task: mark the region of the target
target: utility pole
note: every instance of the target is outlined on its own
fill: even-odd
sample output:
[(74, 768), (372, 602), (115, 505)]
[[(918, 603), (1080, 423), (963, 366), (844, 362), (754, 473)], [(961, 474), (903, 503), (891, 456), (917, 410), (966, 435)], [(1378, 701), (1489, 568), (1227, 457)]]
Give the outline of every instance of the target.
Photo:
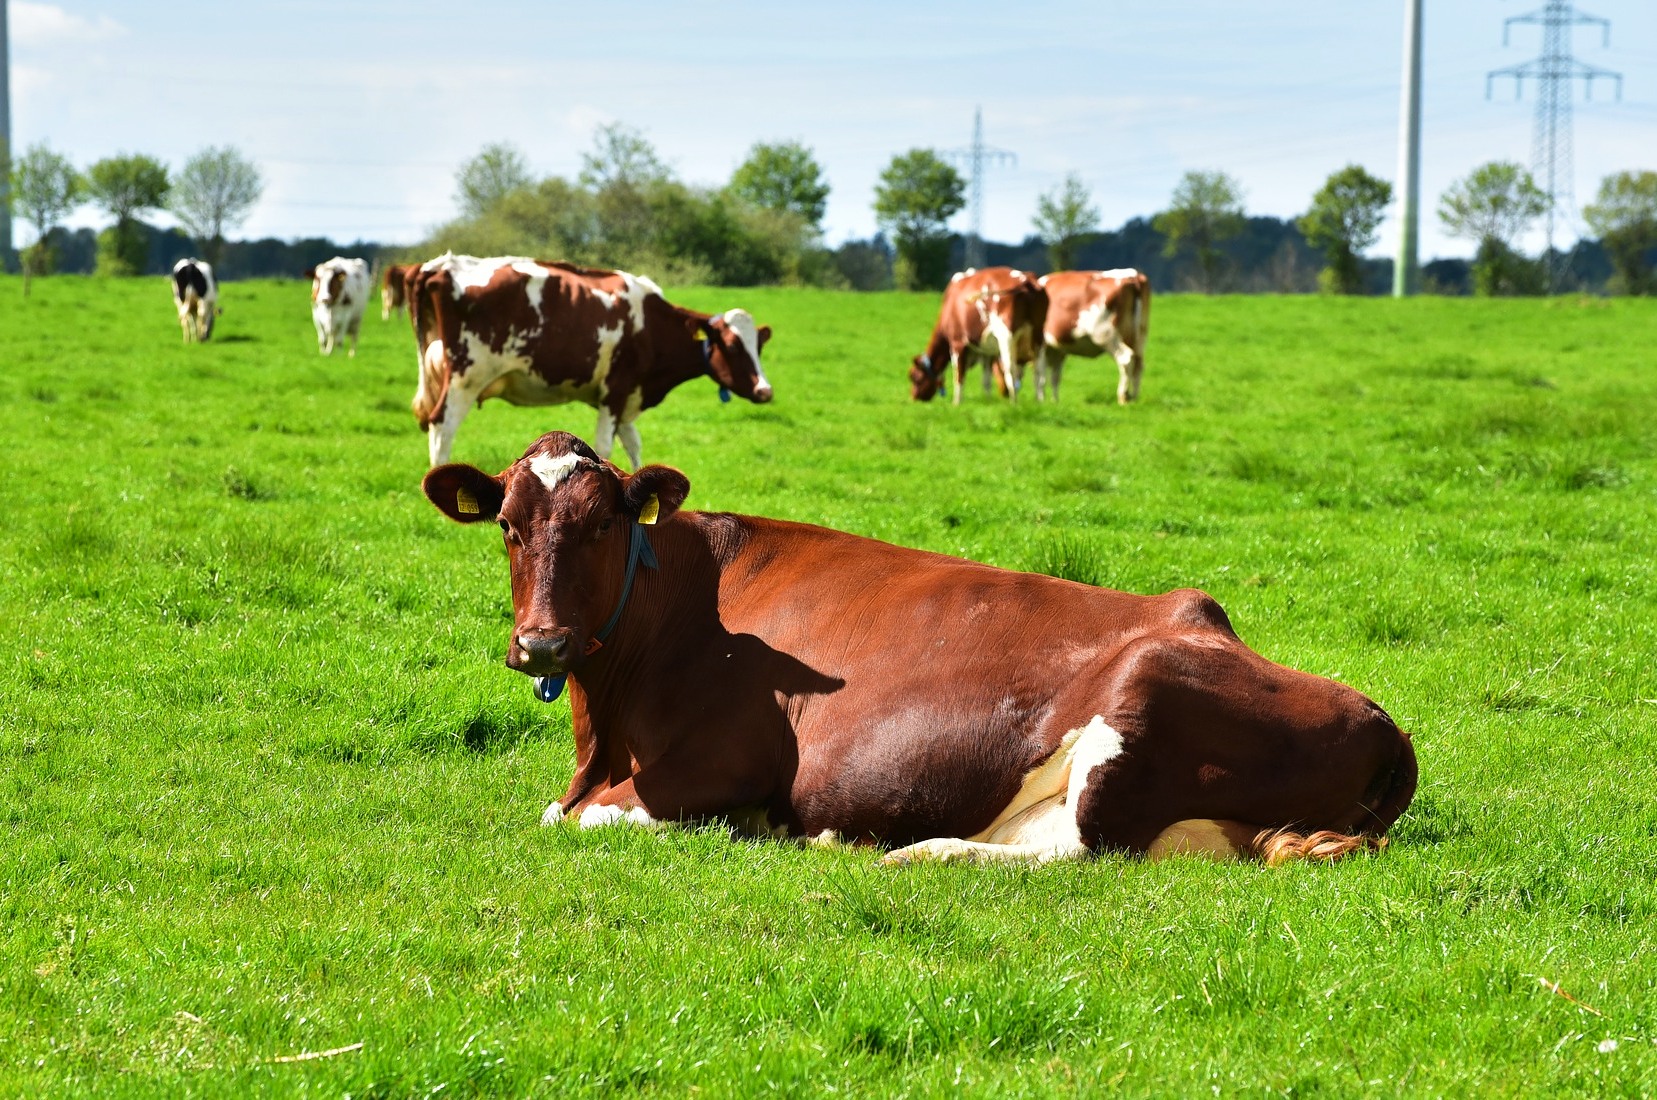
[(967, 166), (969, 173), (969, 193), (970, 229), (966, 244), (965, 267), (974, 268), (985, 266), (985, 256), (982, 232), (983, 222), (984, 171), (987, 164), (1008, 164), (1016, 167), (1016, 154), (984, 145), (981, 109), (975, 107), (975, 115), (972, 145), (965, 149), (945, 150), (944, 155), (950, 159)]
[(10, 198), (11, 156), (11, 118), (9, 96), (10, 88), (8, 18), (8, 0), (0, 0), (0, 271), (10, 270), (12, 265), (13, 245)]
[(1546, 232), (1550, 290), (1556, 289), (1561, 265), (1554, 249), (1555, 211), (1574, 208), (1574, 176), (1572, 160), (1572, 95), (1575, 79), (1583, 78), (1590, 101), (1595, 78), (1616, 80), (1617, 97), (1620, 102), (1622, 74), (1583, 63), (1571, 55), (1571, 30), (1577, 24), (1599, 24), (1603, 32), (1602, 47), (1609, 47), (1609, 21), (1575, 11), (1570, 0), (1548, 0), (1542, 9), (1504, 20), (1503, 46), (1509, 45), (1509, 29), (1514, 23), (1537, 24), (1543, 28), (1542, 54), (1536, 59), (1487, 73), (1487, 100), (1497, 77), (1512, 77), (1515, 82), (1515, 98), (1521, 98), (1524, 78), (1533, 76), (1539, 84), (1533, 134), (1532, 171), (1547, 194)]
[(1398, 175), (1400, 195), (1400, 238), (1393, 271), (1393, 297), (1403, 297), (1415, 294), (1419, 287), (1419, 209), (1421, 110), (1422, 0), (1405, 0), (1404, 50)]

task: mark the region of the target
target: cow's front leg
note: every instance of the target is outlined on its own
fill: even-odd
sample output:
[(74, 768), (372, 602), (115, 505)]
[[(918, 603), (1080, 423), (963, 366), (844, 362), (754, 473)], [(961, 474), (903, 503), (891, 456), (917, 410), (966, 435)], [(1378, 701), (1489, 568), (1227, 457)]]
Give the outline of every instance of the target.
[(449, 460), (454, 438), (460, 424), (476, 402), (470, 391), (451, 385), (445, 397), (442, 417), (431, 423), (428, 430), (429, 455), (432, 468), (445, 463)]
[(633, 471), (637, 472), (642, 466), (642, 440), (635, 420), (619, 423), (617, 433), (628, 455)]
[(652, 815), (637, 794), (631, 779), (606, 789), (590, 798), (580, 798), (574, 801), (568, 809), (556, 802), (549, 806), (542, 818), (543, 825), (572, 820), (583, 830), (617, 824), (648, 826), (661, 824), (663, 820)]
[(608, 407), (599, 406), (597, 413), (597, 421), (593, 443), (594, 449), (600, 457), (608, 460), (613, 450), (617, 425), (616, 417)]

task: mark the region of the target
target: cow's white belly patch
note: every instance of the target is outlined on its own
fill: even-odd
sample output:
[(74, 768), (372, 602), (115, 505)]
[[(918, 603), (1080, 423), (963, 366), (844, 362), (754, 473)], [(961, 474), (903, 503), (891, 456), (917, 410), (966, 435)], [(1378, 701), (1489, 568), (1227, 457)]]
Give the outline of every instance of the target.
[(882, 862), (899, 865), (920, 860), (948, 861), (1020, 861), (1040, 863), (1083, 856), (1088, 850), (1082, 839), (1077, 815), (1080, 798), (1095, 768), (1117, 757), (1124, 747), (1120, 733), (1105, 723), (1102, 715), (1096, 715), (1084, 726), (1067, 732), (1057, 750), (1045, 761), (1026, 775), (1018, 793), (988, 827), (969, 838), (936, 838), (894, 850)]

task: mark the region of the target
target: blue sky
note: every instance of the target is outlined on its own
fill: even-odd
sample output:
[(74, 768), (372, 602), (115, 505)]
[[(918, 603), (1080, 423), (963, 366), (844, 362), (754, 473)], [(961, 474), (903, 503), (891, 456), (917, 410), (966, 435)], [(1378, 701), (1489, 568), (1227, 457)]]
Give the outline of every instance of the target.
[[(1036, 197), (1074, 171), (1089, 186), (1107, 227), (1161, 209), (1183, 170), (1221, 168), (1241, 181), (1251, 213), (1297, 215), (1328, 173), (1352, 161), (1389, 180), (1396, 172), (1403, 1), (1308, 0), (1002, 3), (844, 0), (840, 4), (483, 2), (246, 0), (201, 9), (141, 0), (10, 0), (15, 145), (45, 141), (82, 165), (119, 151), (144, 151), (177, 166), (203, 145), (233, 143), (262, 166), (267, 193), (241, 234), (411, 241), (453, 214), (453, 171), (488, 141), (517, 143), (538, 173), (574, 174), (596, 124), (619, 120), (642, 130), (686, 182), (722, 183), (756, 140), (798, 139), (813, 147), (833, 187), (825, 227), (830, 244), (873, 232), (872, 187), (891, 155), (916, 146), (955, 148), (969, 144), (974, 108), (982, 106), (987, 143), (1017, 153), (1017, 165), (989, 170), (985, 235), (1011, 241), (1028, 234)], [(1532, 58), (1541, 48), (1538, 28), (1517, 26), (1503, 49), (1502, 20), (1540, 7), (1543, 0), (1427, 0), (1422, 257), (1468, 255), (1468, 245), (1444, 238), (1431, 211), (1444, 187), (1486, 159), (1530, 160), (1534, 88), (1518, 103), (1507, 81), (1486, 101), (1484, 72)], [(1577, 32), (1577, 56), (1625, 75), (1621, 104), (1606, 84), (1575, 108), (1575, 184), (1579, 208), (1609, 171), (1657, 167), (1657, 4), (1649, 0), (1591, 0), (1582, 9), (1613, 21), (1610, 49), (1590, 29)], [(1377, 252), (1394, 247), (1390, 219)]]

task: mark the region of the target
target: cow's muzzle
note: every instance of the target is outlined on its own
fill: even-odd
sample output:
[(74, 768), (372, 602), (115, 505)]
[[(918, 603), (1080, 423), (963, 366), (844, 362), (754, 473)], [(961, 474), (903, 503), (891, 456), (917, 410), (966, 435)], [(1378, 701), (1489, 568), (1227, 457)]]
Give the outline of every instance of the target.
[(769, 403), (773, 397), (773, 389), (769, 386), (761, 386), (755, 389), (753, 398), (754, 402), (760, 404)]
[(575, 652), (573, 645), (573, 632), (565, 627), (545, 630), (521, 630), (516, 633), (506, 661), (508, 667), (531, 676), (550, 676), (565, 672)]

